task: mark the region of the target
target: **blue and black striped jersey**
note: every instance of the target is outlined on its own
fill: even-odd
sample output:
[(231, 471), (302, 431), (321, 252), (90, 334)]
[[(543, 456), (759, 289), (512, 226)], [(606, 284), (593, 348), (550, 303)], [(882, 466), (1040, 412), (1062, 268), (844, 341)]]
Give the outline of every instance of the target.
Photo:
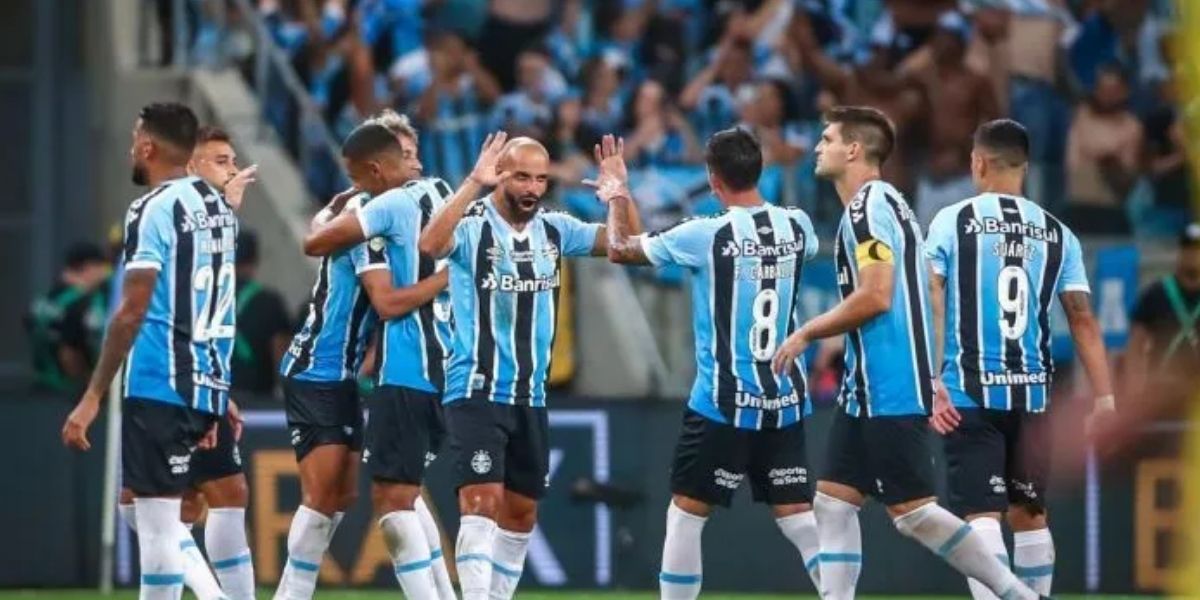
[(188, 406), (207, 413), (224, 414), (227, 405), (235, 327), (235, 258), (238, 221), (231, 208), (218, 193), (198, 177), (185, 177), (165, 182), (130, 205), (125, 221), (124, 270), (153, 269), (160, 271), (147, 313), (128, 357), (124, 393), (127, 398)]
[[(420, 233), (435, 212), (445, 204), (452, 192), (450, 186), (441, 179), (431, 178), (412, 181), (377, 197), (357, 213), (365, 236), (384, 240), (386, 253), (391, 267), (393, 285), (398, 288), (411, 286), (435, 273), (439, 267), (434, 260), (420, 253), (417, 245)], [(385, 321), (380, 353), (379, 384), (384, 385), (397, 385), (434, 393), (442, 392), (444, 385), (445, 362), (448, 358), (452, 327), (452, 313), (449, 291), (445, 290), (433, 301), (401, 317)]]
[(594, 246), (600, 225), (585, 223), (565, 213), (541, 211), (518, 232), (499, 215), (490, 196), (474, 201), (456, 228), (453, 249), (449, 256), (451, 298), (454, 308), (454, 341), (444, 397), (447, 403), (482, 394), (492, 402), (546, 407), (545, 381), (550, 369), (551, 348), (555, 334), (562, 256), (589, 256)]
[[(377, 317), (366, 292), (359, 284), (358, 275), (369, 270), (390, 268), (383, 238), (373, 238), (352, 248), (334, 253), (321, 259), (303, 324), (292, 340), (280, 366), (280, 375), (303, 381), (330, 382), (349, 380), (357, 377)], [(355, 210), (370, 200), (365, 193), (348, 201), (346, 210)]]
[(1066, 226), (1036, 204), (1024, 198), (985, 193), (940, 210), (930, 227), (927, 254), (934, 272), (946, 278), (945, 358), (940, 368), (945, 385), (957, 407), (1042, 412), (1048, 407), (1050, 381), (1054, 368), (1051, 350), (1051, 305), (1055, 296), (1068, 291), (1089, 291), (1079, 240)]
[(693, 321), (697, 370), (688, 406), (710, 420), (752, 430), (780, 428), (795, 424), (810, 411), (803, 360), (799, 360), (799, 379), (789, 374), (778, 378), (772, 371), (771, 362), (778, 345), (796, 328), (795, 312), (804, 263), (814, 257), (818, 250), (818, 241), (809, 218), (802, 210), (765, 205), (753, 208), (734, 207), (714, 216), (686, 220), (669, 229), (642, 237), (644, 253), (655, 266), (682, 265), (692, 272)]
[(865, 184), (845, 209), (835, 243), (835, 261), (840, 295), (844, 299), (858, 288), (860, 270), (874, 263), (884, 263), (893, 265), (894, 281), (890, 309), (847, 334), (845, 346), (845, 371), (840, 399), (849, 415), (870, 417), (928, 414), (933, 396), (930, 345), (932, 334), (928, 302), (928, 272), (920, 227), (912, 211), (900, 193), (888, 183), (876, 180)]

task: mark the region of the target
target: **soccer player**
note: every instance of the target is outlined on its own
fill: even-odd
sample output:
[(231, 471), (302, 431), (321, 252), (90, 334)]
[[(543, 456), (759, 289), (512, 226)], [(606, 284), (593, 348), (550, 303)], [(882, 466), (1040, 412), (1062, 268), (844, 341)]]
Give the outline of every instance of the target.
[[(945, 437), (950, 507), (972, 525), (988, 546), (988, 552), (1009, 562), (999, 520), (1005, 511), (1014, 533), (1014, 571), (1028, 586), (1044, 596), (1050, 594), (1055, 552), (1046, 517), (1045, 494), (1051, 452), (1050, 425), (1047, 421), (1053, 363), (1050, 347), (1050, 309), (1055, 295), (1061, 300), (1083, 365), (1089, 375), (1096, 396), (1092, 419), (1114, 409), (1114, 396), (1099, 326), (1090, 309), (1090, 294), (1079, 241), (1071, 230), (1042, 208), (1021, 195), (1028, 159), (1029, 141), (1025, 128), (1011, 119), (986, 122), (976, 130), (971, 158), (972, 177), (979, 194), (938, 211), (930, 227), (926, 252), (932, 268), (932, 300), (935, 332), (934, 358), (951, 402), (937, 401), (931, 423)], [(994, 594), (977, 581), (969, 581), (975, 599), (995, 598)]]
[[(555, 331), (561, 259), (565, 256), (607, 255), (607, 239), (603, 225), (584, 223), (566, 214), (539, 210), (549, 182), (549, 155), (541, 144), (527, 137), (508, 140), (504, 131), (487, 137), (474, 169), (422, 232), (418, 243), (421, 253), (449, 260), (451, 296), (455, 321), (451, 359), (447, 370), (444, 410), (457, 479), (461, 518), (456, 547), (456, 559), (464, 600), (506, 599), (512, 596), (521, 575), (530, 535), (536, 521), (537, 505), (548, 483), (549, 452), (545, 386)], [(482, 188), (496, 185), (492, 194), (478, 199)]]
[(633, 210), (626, 179), (622, 143), (607, 135), (596, 151), (601, 170), (596, 194), (609, 205), (610, 259), (617, 263), (685, 266), (693, 272), (693, 312), (697, 371), (674, 460), (660, 583), (662, 599), (694, 599), (700, 594), (702, 574), (701, 533), (713, 505), (728, 507), (743, 478), (749, 477), (754, 500), (769, 505), (781, 531), (799, 550), (806, 568), (819, 591), (817, 522), (813, 513), (802, 418), (810, 412), (802, 360), (796, 376), (789, 370), (777, 375), (770, 370), (777, 343), (794, 329), (796, 300), (804, 263), (817, 255), (818, 241), (808, 215), (799, 209), (785, 209), (766, 204), (756, 189), (764, 160), (759, 142), (747, 131), (732, 128), (715, 134), (708, 140), (705, 156), (710, 187), (726, 210), (714, 216), (684, 221), (664, 231), (643, 236), (630, 236), (624, 216)]
[(936, 503), (927, 421), (935, 390), (929, 350), (928, 276), (920, 227), (901, 194), (880, 178), (880, 169), (895, 143), (894, 129), (886, 117), (875, 108), (837, 107), (828, 112), (817, 152), (816, 175), (832, 181), (845, 208), (835, 242), (834, 252), (841, 303), (804, 324), (780, 346), (773, 365), (777, 373), (784, 373), (812, 341), (841, 334), (846, 334), (845, 371), (839, 409), (831, 428), (828, 465), (818, 482), (814, 506), (819, 526), (821, 595), (836, 600), (854, 597), (862, 556), (858, 513), (868, 494), (883, 502), (898, 531), (928, 547), (962, 573), (979, 580), (1002, 597), (1009, 599), (1038, 598), (996, 559), (982, 537), (966, 523)]
[[(357, 211), (343, 211), (326, 223), (316, 225), (306, 241), (306, 252), (323, 255), (370, 239), (371, 249), (386, 254), (392, 270), (366, 273), (360, 278), (385, 323), (379, 350), (379, 381), (368, 399), (369, 414), (363, 459), (372, 478), (373, 503), (392, 555), (396, 575), (408, 598), (455, 598), (441, 550), (439, 528), (420, 495), (425, 468), (436, 458), (444, 432), (441, 399), (451, 331), (447, 270), (437, 270), (433, 260), (417, 252), (417, 240), (421, 229), (452, 193), (450, 186), (440, 179), (415, 179), (383, 193)], [(380, 133), (381, 145), (388, 147), (395, 160), (416, 161), (418, 136), (405, 117), (390, 112), (374, 119), (375, 127), (386, 127), (393, 144)], [(401, 291), (390, 309), (376, 300), (387, 296), (393, 286)]]
[(85, 394), (68, 418), (61, 434), (66, 444), (85, 451), (90, 447), (86, 434), (122, 361), (129, 355), (122, 416), (122, 464), (125, 485), (133, 492), (141, 568), (141, 598), (179, 598), (183, 584), (184, 558), (179, 541), (191, 538), (180, 517), (182, 492), (190, 486), (190, 464), (194, 448), (213, 448), (217, 435), (217, 421), (226, 411), (235, 316), (233, 311), (235, 243), (238, 223), (231, 206), (203, 180), (187, 175), (186, 166), (196, 142), (197, 122), (192, 110), (178, 103), (153, 103), (142, 108), (132, 134), (133, 183), (153, 187), (152, 191), (132, 203), (126, 216), (124, 270), (121, 301), (108, 327), (101, 355)]

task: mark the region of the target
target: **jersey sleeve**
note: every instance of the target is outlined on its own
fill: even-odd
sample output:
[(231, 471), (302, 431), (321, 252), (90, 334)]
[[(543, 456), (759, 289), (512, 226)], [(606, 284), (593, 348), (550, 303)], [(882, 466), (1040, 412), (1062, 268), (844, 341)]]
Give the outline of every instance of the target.
[(174, 238), (174, 228), (171, 209), (173, 203), (159, 198), (131, 207), (126, 219), (125, 260), (125, 269), (151, 269), (160, 270), (169, 262)]
[(410, 188), (399, 188), (391, 190), (367, 202), (356, 212), (365, 238), (374, 238), (378, 236), (387, 236), (399, 244), (411, 244), (414, 240), (407, 239), (412, 228), (402, 226), (406, 223), (411, 223), (415, 218), (419, 224), (420, 209), (415, 199), (411, 197)]
[(810, 217), (802, 210), (797, 209), (790, 211), (791, 217), (800, 227), (805, 239), (804, 258), (806, 261), (815, 258), (819, 251), (820, 247), (819, 239), (816, 233)]
[(713, 243), (713, 237), (707, 220), (698, 219), (683, 221), (667, 229), (642, 236), (642, 249), (649, 261), (656, 266), (678, 265), (689, 267), (698, 267), (707, 263), (708, 253)]
[(1078, 239), (1073, 233), (1068, 232), (1064, 235), (1063, 264), (1058, 281), (1057, 292), (1062, 293), (1076, 291), (1090, 293), (1090, 288), (1082, 255), (1081, 245)]
[(594, 223), (586, 223), (571, 215), (559, 212), (549, 212), (544, 215), (547, 223), (557, 229), (561, 237), (561, 252), (563, 256), (590, 256), (595, 245), (597, 236), (601, 226)]
[(930, 225), (925, 246), (925, 257), (929, 262), (934, 273), (944, 277), (949, 273), (951, 263), (952, 265), (955, 240), (955, 226), (953, 213), (948, 210), (942, 210), (935, 217)]
[(389, 268), (389, 262), (386, 250), (386, 242), (384, 237), (371, 237), (368, 241), (356, 245), (350, 248), (349, 252), (356, 274), (361, 274), (368, 271)]
[(471, 268), (472, 257), (479, 235), (483, 219), (476, 217), (465, 217), (456, 225), (453, 235), (451, 252), (447, 255), (446, 259), (467, 269)]

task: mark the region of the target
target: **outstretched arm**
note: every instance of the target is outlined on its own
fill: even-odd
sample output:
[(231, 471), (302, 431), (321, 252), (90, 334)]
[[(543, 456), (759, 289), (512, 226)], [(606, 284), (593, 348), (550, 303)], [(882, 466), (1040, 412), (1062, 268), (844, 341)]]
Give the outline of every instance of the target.
[(594, 148), (596, 162), (599, 166), (599, 174), (596, 180), (584, 180), (584, 184), (595, 188), (597, 197), (608, 206), (607, 227), (601, 229), (597, 238), (597, 243), (593, 253), (597, 255), (607, 255), (612, 262), (627, 264), (651, 264), (643, 251), (641, 240), (641, 222), (628, 188), (628, 176), (623, 157), (624, 151), (624, 140), (608, 133)]
[(480, 154), (472, 171), (455, 192), (451, 198), (432, 218), (421, 233), (418, 246), (421, 253), (436, 258), (444, 258), (454, 249), (454, 232), (469, 205), (485, 187), (494, 186), (507, 177), (507, 173), (500, 173), (496, 167), (508, 135), (501, 131), (494, 134), (489, 134), (482, 146)]
[(387, 320), (401, 317), (432, 301), (448, 284), (448, 270), (444, 269), (409, 286), (394, 288), (390, 271), (386, 269), (375, 269), (360, 274), (360, 281), (380, 319)]
[(1068, 291), (1062, 293), (1060, 297), (1079, 357), (1090, 379), (1095, 400), (1092, 413), (1087, 417), (1086, 428), (1090, 431), (1096, 418), (1115, 409), (1114, 395), (1107, 358), (1099, 324), (1091, 310), (1090, 294), (1082, 291)]

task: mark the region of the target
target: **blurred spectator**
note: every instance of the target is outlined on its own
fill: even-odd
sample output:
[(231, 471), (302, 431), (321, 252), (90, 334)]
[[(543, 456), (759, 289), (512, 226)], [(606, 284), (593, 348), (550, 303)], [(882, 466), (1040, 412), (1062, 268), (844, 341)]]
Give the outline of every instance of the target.
[(625, 149), (625, 159), (634, 168), (670, 165), (697, 161), (700, 156), (700, 149), (695, 135), (687, 121), (672, 103), (663, 86), (655, 80), (645, 80), (638, 88), (627, 114)]
[(1186, 151), (1187, 147), (1186, 133), (1176, 104), (1174, 80), (1166, 80), (1160, 87), (1160, 96), (1163, 101), (1149, 114), (1144, 123), (1146, 142), (1145, 157), (1156, 206), (1167, 211), (1171, 220), (1177, 223), (1186, 222), (1186, 218), (1180, 219), (1181, 214), (1186, 215), (1189, 205), (1191, 185), (1190, 174)]
[(1098, 7), (1086, 15), (1070, 39), (1069, 59), (1073, 74), (1083, 90), (1090, 92), (1099, 84), (1100, 72), (1112, 65), (1118, 65), (1129, 83), (1133, 92), (1133, 108), (1141, 114), (1152, 105), (1152, 98), (1159, 82), (1168, 77), (1169, 70), (1160, 52), (1160, 40), (1166, 28), (1150, 11), (1150, 0), (1098, 0)]
[(516, 57), (526, 47), (541, 40), (549, 30), (555, 4), (552, 0), (488, 0), (488, 14), (479, 41), (483, 64), (495, 76), (503, 90), (512, 90), (516, 84)]
[(544, 47), (532, 46), (522, 51), (517, 57), (518, 65), (517, 70), (518, 86), (516, 90), (500, 97), (492, 111), (490, 130), (506, 130), (510, 136), (523, 135), (542, 140), (549, 134), (554, 115), (554, 105), (568, 93), (567, 83), (561, 74), (553, 68), (550, 55)]
[(991, 84), (987, 78), (967, 68), (964, 58), (971, 31), (969, 23), (959, 12), (946, 12), (938, 19), (936, 32), (929, 38), (930, 60), (927, 64), (914, 66), (911, 76), (923, 87), (927, 106), (929, 141), (928, 154), (915, 199), (917, 213), (922, 226), (927, 226), (940, 209), (975, 195), (970, 172), (970, 157), (973, 135), (979, 124), (1000, 116)]
[(957, 4), (956, 0), (883, 0), (885, 11), (872, 28), (870, 35), (873, 44), (886, 48), (889, 67), (899, 64), (906, 57), (926, 44), (935, 31), (939, 17), (945, 12), (954, 10)]
[(766, 79), (757, 83), (746, 102), (742, 105), (740, 126), (752, 132), (760, 141), (763, 147), (764, 165), (768, 167), (774, 165), (791, 166), (807, 152), (810, 142), (801, 132), (798, 125), (798, 102), (787, 82), (777, 79)]
[(289, 344), (293, 331), (282, 296), (277, 292), (264, 286), (256, 279), (259, 257), (258, 237), (252, 231), (244, 230), (238, 234), (236, 262), (236, 315), (238, 324), (232, 363), (232, 385), (235, 390), (267, 395), (274, 390), (278, 367)]
[(750, 43), (727, 36), (716, 49), (712, 61), (691, 79), (680, 95), (679, 102), (681, 108), (690, 113), (702, 139), (706, 139), (716, 132), (732, 126), (737, 118), (739, 100), (753, 93), (753, 61)]
[(416, 107), (416, 120), (421, 134), (420, 147), (421, 159), (426, 171), (450, 181), (461, 181), (472, 167), (486, 132), (485, 109), (500, 96), (501, 90), (496, 78), (480, 65), (478, 57), (462, 37), (453, 32), (443, 31), (433, 33), (428, 43), (429, 83), (419, 96)]
[(584, 94), (581, 118), (582, 125), (587, 131), (589, 136), (598, 138), (604, 134), (619, 131), (625, 120), (621, 92), (624, 76), (624, 64), (619, 54), (610, 52), (589, 61), (583, 69), (584, 81)]
[(1121, 71), (1113, 66), (1100, 69), (1090, 100), (1078, 107), (1069, 132), (1067, 146), (1068, 192), (1070, 205), (1065, 218), (1076, 232), (1087, 234), (1129, 235), (1131, 228), (1124, 202), (1139, 175), (1143, 136), (1143, 126), (1127, 107), (1129, 90)]
[(68, 250), (64, 266), (54, 287), (43, 296), (35, 298), (25, 319), (34, 365), (36, 385), (49, 390), (67, 391), (86, 383), (99, 352), (102, 341), (109, 296), (103, 285), (110, 272), (110, 264), (101, 248), (92, 243), (77, 243)]

